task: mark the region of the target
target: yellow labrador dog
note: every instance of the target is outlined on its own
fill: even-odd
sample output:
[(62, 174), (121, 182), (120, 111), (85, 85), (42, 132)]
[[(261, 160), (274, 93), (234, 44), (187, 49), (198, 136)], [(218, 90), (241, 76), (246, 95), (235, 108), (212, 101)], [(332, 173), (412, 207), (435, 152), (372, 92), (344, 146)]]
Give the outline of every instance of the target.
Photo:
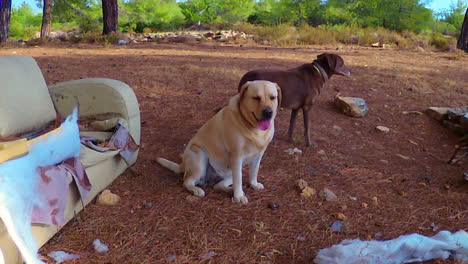
[(187, 145), (182, 156), (182, 163), (178, 164), (162, 158), (156, 159), (161, 165), (177, 173), (184, 173), (184, 187), (197, 196), (203, 197), (205, 193), (202, 189), (196, 186), (204, 181), (208, 171), (212, 169), (223, 179), (214, 186), (215, 190), (233, 192), (234, 202), (245, 204), (249, 202), (242, 189), (242, 168), (244, 164), (249, 164), (250, 186), (257, 190), (264, 189), (263, 185), (257, 181), (259, 166), (263, 155), (274, 134), (274, 119), (281, 102), (281, 91), (277, 84), (267, 81), (252, 81), (244, 84), (240, 89), (240, 93), (230, 99), (229, 104), (220, 111), (207, 122), (200, 129)]

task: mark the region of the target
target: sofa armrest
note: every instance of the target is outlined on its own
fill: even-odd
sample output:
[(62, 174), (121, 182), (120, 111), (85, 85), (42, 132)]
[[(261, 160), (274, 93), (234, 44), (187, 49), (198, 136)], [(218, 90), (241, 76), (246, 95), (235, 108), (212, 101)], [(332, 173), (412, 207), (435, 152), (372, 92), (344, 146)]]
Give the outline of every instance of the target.
[(120, 81), (103, 78), (88, 78), (83, 79), (59, 83), (49, 87), (50, 93), (58, 113), (62, 116), (66, 116), (70, 114), (74, 107), (79, 104), (80, 117), (114, 114), (127, 120), (128, 124), (127, 128), (137, 144), (140, 144), (140, 114), (138, 102), (134, 92), (128, 85)]

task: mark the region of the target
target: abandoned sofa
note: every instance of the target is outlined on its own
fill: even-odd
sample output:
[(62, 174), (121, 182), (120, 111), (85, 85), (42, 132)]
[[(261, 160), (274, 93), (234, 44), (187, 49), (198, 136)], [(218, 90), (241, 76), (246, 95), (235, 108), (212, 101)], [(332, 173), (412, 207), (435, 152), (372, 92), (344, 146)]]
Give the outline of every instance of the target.
[[(116, 80), (97, 78), (93, 78), (64, 82), (48, 87), (36, 62), (31, 56), (8, 56), (0, 58), (0, 140), (0, 149), (8, 145), (8, 138), (20, 142), (22, 137), (32, 139), (44, 128), (51, 125), (56, 119), (65, 117), (71, 113), (75, 107), (79, 106), (80, 120), (86, 120), (86, 131), (80, 132), (81, 144), (80, 157), (75, 161), (65, 161), (57, 166), (75, 166), (83, 169), (84, 175), (72, 175), (73, 168), (67, 167), (68, 188), (67, 197), (62, 197), (66, 201), (61, 224), (44, 224), (40, 219), (35, 223), (31, 223), (33, 235), (39, 247), (43, 245), (55, 234), (101, 191), (112, 183), (114, 179), (136, 162), (140, 140), (140, 114), (137, 99), (132, 89), (124, 83)], [(22, 257), (16, 246), (11, 239), (3, 223), (0, 220), (0, 249), (6, 264), (23, 263)], [(86, 189), (86, 195), (83, 196), (82, 188)], [(81, 178), (86, 177), (85, 182), (79, 182)], [(105, 144), (99, 144), (95, 142), (108, 142)]]

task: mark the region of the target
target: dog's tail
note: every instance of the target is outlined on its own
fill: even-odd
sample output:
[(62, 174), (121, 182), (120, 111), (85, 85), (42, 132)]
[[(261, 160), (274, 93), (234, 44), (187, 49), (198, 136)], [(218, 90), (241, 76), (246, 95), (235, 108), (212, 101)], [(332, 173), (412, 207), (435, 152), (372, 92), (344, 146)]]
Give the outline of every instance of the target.
[(169, 160), (162, 158), (157, 158), (157, 162), (164, 167), (172, 171), (177, 174), (180, 174), (184, 172), (184, 170), (182, 164), (178, 164)]

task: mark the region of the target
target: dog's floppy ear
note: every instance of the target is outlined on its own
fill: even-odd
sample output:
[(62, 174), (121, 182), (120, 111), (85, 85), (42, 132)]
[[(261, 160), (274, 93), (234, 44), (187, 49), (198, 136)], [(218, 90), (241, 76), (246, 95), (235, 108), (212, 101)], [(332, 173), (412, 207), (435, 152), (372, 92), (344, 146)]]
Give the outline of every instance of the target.
[(317, 59), (322, 61), (326, 60), (326, 62), (330, 70), (335, 74), (343, 75), (345, 76), (349, 76), (351, 72), (350, 71), (344, 64), (344, 60), (338, 55), (330, 53), (323, 53), (319, 55), (318, 54)]
[(281, 106), (282, 100), (282, 92), (280, 86), (276, 83), (274, 83), (276, 87), (278, 95), (277, 97), (278, 99), (278, 110)]
[(239, 102), (242, 101), (243, 98), (245, 93), (247, 90), (251, 82), (249, 81), (242, 85), (241, 89), (240, 87), (239, 98)]

